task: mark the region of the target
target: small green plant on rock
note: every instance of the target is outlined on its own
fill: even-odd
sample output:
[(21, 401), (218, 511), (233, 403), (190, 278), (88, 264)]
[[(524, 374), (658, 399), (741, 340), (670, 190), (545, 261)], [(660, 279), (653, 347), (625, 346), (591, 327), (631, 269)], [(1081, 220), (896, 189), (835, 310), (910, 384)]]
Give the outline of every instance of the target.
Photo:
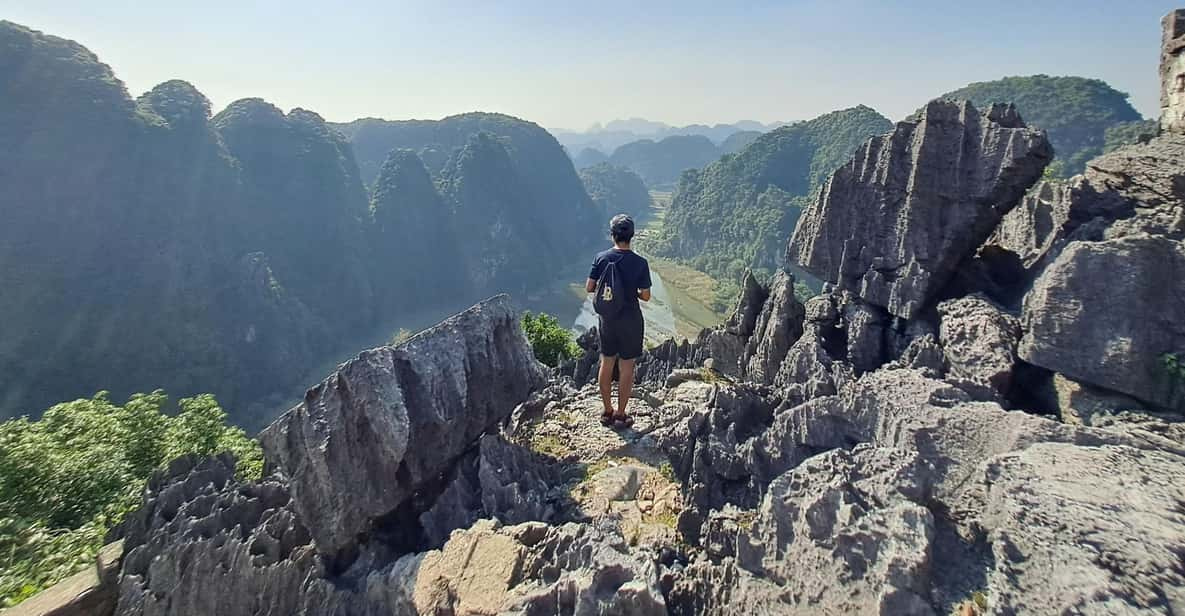
[(530, 439), (530, 449), (536, 452), (558, 458), (563, 458), (570, 454), (571, 450), (556, 436), (552, 435), (537, 435)]
[(658, 470), (661, 475), (671, 483), (681, 483), (675, 472), (671, 463), (669, 462), (664, 462), (659, 466)]
[(754, 523), (756, 520), (756, 512), (746, 510), (739, 513), (736, 518), (736, 524), (742, 531), (747, 532), (751, 531)]
[(411, 331), (405, 328), (401, 328), (390, 338), (389, 346), (396, 346), (405, 342), (413, 335)]
[(560, 362), (579, 356), (581, 351), (570, 331), (562, 327), (556, 317), (544, 313), (534, 314), (525, 311), (522, 318), (522, 327), (532, 347), (536, 359), (551, 367), (557, 367)]
[[(1170, 391), (1170, 397), (1185, 399), (1185, 353), (1166, 353), (1160, 356), (1160, 364), (1163, 376), (1167, 379)], [(1185, 404), (1185, 400), (1180, 403)]]
[(986, 591), (975, 591), (971, 593), (970, 597), (956, 604), (951, 612), (952, 616), (978, 616), (986, 613), (988, 608), (988, 599)]
[(1161, 367), (1166, 375), (1176, 381), (1185, 384), (1185, 359), (1182, 358), (1182, 354), (1172, 353), (1166, 353), (1160, 356)]

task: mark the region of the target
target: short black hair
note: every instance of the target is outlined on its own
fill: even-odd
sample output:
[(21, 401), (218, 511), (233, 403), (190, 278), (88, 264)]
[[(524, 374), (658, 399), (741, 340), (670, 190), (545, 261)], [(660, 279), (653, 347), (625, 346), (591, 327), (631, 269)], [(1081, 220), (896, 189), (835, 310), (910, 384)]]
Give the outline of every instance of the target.
[(610, 234), (615, 242), (620, 243), (630, 241), (634, 235), (635, 227), (634, 222), (631, 217), (626, 214), (618, 214), (611, 219), (610, 224)]

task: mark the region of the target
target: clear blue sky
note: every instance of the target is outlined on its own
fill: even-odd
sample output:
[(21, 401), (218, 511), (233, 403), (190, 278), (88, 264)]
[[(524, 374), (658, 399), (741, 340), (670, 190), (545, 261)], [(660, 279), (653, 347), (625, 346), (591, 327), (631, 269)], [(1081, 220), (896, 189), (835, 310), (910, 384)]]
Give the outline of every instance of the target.
[(1046, 0), (975, 2), (822, 0), (736, 3), (732, 2), (551, 1), (411, 2), (402, 1), (168, 2), (0, 0), (0, 17), (84, 43), (112, 67), (134, 96), (168, 78), (192, 81), (219, 109), (236, 98), (259, 96), (287, 110), (299, 105), (338, 122), (368, 115), (393, 119), (432, 118), (473, 110), (498, 111), (532, 120), (550, 128), (578, 128), (618, 118), (641, 117), (675, 124), (804, 119), (863, 102), (898, 120), (932, 97), (970, 82), (1032, 73), (1097, 77), (1132, 95), (1133, 105), (1148, 118), (1157, 114), (1159, 18), (1184, 0)]

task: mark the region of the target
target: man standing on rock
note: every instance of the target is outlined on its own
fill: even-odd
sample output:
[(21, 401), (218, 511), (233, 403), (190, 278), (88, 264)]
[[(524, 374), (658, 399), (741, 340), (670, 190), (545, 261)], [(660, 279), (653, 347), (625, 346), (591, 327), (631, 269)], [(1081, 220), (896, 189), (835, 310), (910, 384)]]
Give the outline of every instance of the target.
[[(599, 385), (604, 409), (601, 419), (603, 425), (629, 427), (634, 422), (625, 414), (634, 381), (635, 363), (643, 349), (644, 321), (639, 301), (650, 301), (651, 278), (647, 260), (633, 252), (630, 244), (634, 234), (634, 222), (627, 214), (617, 214), (610, 222), (610, 233), (615, 246), (596, 255), (586, 285), (586, 291), (595, 293), (594, 306), (599, 316), (599, 336), (601, 359), (599, 374)], [(612, 380), (615, 364), (619, 373), (618, 403), (616, 411), (612, 403)]]

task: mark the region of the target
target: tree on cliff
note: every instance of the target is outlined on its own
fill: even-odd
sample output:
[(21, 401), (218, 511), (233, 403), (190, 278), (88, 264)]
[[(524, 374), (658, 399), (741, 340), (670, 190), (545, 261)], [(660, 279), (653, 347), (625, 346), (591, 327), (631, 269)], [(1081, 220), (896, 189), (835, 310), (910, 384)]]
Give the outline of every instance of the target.
[(37, 421), (21, 418), (0, 422), (0, 565), (0, 607), (12, 605), (91, 564), (108, 530), (139, 504), (145, 480), (155, 471), (177, 457), (189, 454), (207, 455), (228, 451), (238, 456), (241, 476), (257, 480), (262, 470), (262, 451), (241, 429), (225, 426), (227, 415), (209, 394), (179, 400), (177, 415), (164, 414), (169, 402), (165, 392), (133, 395), (122, 407), (112, 403), (107, 393), (52, 406)]

